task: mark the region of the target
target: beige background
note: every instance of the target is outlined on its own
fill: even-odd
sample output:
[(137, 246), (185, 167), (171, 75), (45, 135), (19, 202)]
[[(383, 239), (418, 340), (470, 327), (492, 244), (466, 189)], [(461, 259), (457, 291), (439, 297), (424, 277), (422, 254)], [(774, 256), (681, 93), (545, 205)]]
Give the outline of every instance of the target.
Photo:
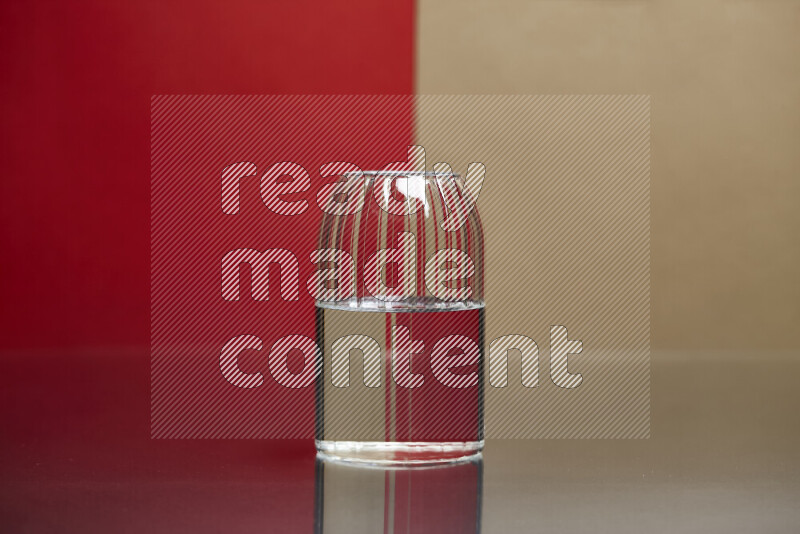
[[(790, 349), (800, 347), (800, 210), (800, 105), (800, 2), (790, 1), (483, 0), (420, 0), (418, 14), (417, 93), (442, 94), (651, 94), (652, 342), (653, 349)], [(487, 271), (487, 301), (521, 301), (513, 286), (495, 283), (492, 270)], [(520, 193), (533, 192), (530, 175), (514, 176)], [(487, 248), (493, 247), (499, 233), (487, 232)], [(491, 196), (492, 177), (490, 168), (484, 193)], [(512, 213), (508, 219), (509, 229), (521, 223)]]
[[(486, 532), (798, 532), (800, 484), (798, 364), (800, 360), (800, 60), (800, 1), (494, 0), (420, 0), (418, 11), (418, 93), (486, 94), (651, 94), (652, 335), (651, 440), (520, 440), (487, 443), (482, 526)], [(487, 272), (487, 300), (511, 300), (514, 293), (495, 282)], [(518, 176), (520, 192), (532, 177)], [(498, 236), (487, 234), (489, 248)]]
[[(508, 387), (487, 387), (485, 391), (486, 438), (643, 438), (649, 436), (650, 262), (649, 97), (640, 95), (506, 95), (441, 96), (419, 95), (416, 99), (415, 142), (425, 147), (428, 168), (443, 160), (463, 175), (471, 161), (483, 162), (488, 172), (478, 202), (485, 235), (486, 309), (486, 337), (491, 375), (492, 357), (508, 358)], [(550, 377), (561, 368), (552, 361), (551, 325), (563, 325), (569, 339), (582, 341), (582, 351), (568, 356), (567, 371), (581, 374), (581, 384), (573, 389), (558, 388)], [(521, 388), (520, 351), (492, 351), (493, 341), (507, 335), (522, 335), (538, 344), (538, 387)]]

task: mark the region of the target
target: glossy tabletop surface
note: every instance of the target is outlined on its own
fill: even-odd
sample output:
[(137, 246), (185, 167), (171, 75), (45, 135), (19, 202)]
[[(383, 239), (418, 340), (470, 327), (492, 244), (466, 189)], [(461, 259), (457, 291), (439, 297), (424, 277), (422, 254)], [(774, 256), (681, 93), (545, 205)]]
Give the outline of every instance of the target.
[(8, 354), (4, 356), (0, 483), (0, 520), (4, 532), (565, 532), (726, 532), (799, 532), (800, 524), (800, 360), (797, 353), (653, 352), (650, 440), (582, 440), (488, 441), (482, 460), (438, 470), (396, 471), (361, 469), (318, 461), (312, 441), (197, 441), (149, 439), (149, 360), (145, 351), (78, 351), (66, 354), (40, 353)]

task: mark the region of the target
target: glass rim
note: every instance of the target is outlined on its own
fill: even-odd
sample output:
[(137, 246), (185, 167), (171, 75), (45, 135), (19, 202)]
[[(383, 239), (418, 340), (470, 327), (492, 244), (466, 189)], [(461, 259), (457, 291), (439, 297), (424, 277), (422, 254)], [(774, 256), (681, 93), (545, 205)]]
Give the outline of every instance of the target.
[(342, 176), (351, 177), (360, 177), (358, 176), (369, 177), (385, 176), (394, 177), (409, 177), (440, 178), (444, 179), (453, 178), (461, 178), (460, 174), (454, 172), (446, 173), (438, 173), (435, 171), (419, 171), (403, 170), (393, 171), (387, 170), (383, 171), (369, 170), (367, 171), (352, 171), (342, 173)]

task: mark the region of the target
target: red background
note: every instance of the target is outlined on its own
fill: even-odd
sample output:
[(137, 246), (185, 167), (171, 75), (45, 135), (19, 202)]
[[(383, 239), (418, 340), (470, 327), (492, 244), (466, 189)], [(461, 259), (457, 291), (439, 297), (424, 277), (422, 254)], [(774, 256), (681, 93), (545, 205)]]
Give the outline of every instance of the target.
[(0, 6), (2, 60), (2, 175), (0, 239), (2, 254), (0, 346), (4, 366), (0, 404), (0, 530), (80, 532), (209, 531), (311, 531), (313, 519), (313, 444), (309, 442), (227, 441), (166, 441), (149, 439), (149, 259), (150, 97), (155, 94), (411, 94), (413, 87), (413, 3), (357, 0), (271, 2), (255, 1), (160, 0), (135, 2), (78, 0), (57, 2), (3, 2)]
[(410, 94), (413, 89), (413, 3), (358, 0), (270, 2), (258, 1), (155, 1), (133, 2), (79, 0), (68, 2), (6, 2), (2, 4), (2, 106), (3, 128), (2, 230), (0, 245), (3, 255), (0, 297), (3, 303), (1, 348), (85, 346), (144, 346), (148, 343), (149, 285), (149, 104), (153, 94)]
[[(410, 126), (413, 101), (411, 95), (319, 95), (285, 96), (249, 96), (155, 97), (152, 116), (151, 229), (151, 365), (152, 437), (163, 438), (211, 437), (226, 438), (311, 438), (314, 434), (315, 388), (286, 388), (271, 378), (275, 368), (269, 362), (280, 339), (290, 334), (316, 340), (314, 302), (306, 283), (316, 269), (309, 256), (320, 244), (321, 210), (316, 196), (337, 177), (322, 178), (318, 171), (326, 162), (348, 161), (367, 169), (381, 168), (391, 161), (405, 158), (413, 136)], [(229, 252), (243, 249), (285, 251), (300, 273), (297, 285), (290, 282), (289, 263), (268, 268), (269, 300), (254, 300), (251, 287), (260, 285), (258, 268), (240, 266), (240, 299), (224, 301), (221, 290), (222, 262)], [(275, 213), (275, 206), (260, 196), (261, 179), (274, 164), (285, 161), (295, 162), (308, 173), (308, 190), (281, 194), (281, 200), (295, 202), (296, 214)], [(254, 336), (263, 343), (262, 350), (246, 351), (237, 357), (237, 367), (244, 373), (265, 373), (268, 379), (256, 389), (233, 387), (219, 371), (222, 346), (242, 335)], [(239, 212), (228, 215), (221, 210), (221, 173), (227, 166), (244, 160), (258, 167), (254, 175), (238, 179)], [(294, 372), (302, 371), (305, 354), (294, 350), (290, 355)], [(264, 187), (274, 192), (279, 186), (264, 180)]]

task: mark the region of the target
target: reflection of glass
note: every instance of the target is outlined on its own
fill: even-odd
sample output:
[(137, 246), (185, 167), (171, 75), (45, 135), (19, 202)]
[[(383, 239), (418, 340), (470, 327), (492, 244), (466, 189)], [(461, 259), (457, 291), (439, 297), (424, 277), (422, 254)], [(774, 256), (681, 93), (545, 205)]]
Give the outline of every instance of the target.
[(335, 282), (328, 279), (317, 296), (316, 339), (324, 354), (323, 379), (317, 383), (317, 448), (332, 457), (378, 464), (426, 464), (453, 461), (479, 452), (483, 446), (483, 356), (484, 352), (483, 239), (481, 222), (463, 178), (450, 174), (402, 171), (346, 173), (330, 192), (321, 226), (319, 247), (326, 269), (338, 268)]
[(425, 534), (467, 534), (480, 532), (481, 524), (483, 461), (480, 453), (469, 460), (434, 467), (390, 468), (369, 467), (326, 459), (323, 454), (318, 454), (316, 465), (315, 534), (338, 534), (384, 533)]

